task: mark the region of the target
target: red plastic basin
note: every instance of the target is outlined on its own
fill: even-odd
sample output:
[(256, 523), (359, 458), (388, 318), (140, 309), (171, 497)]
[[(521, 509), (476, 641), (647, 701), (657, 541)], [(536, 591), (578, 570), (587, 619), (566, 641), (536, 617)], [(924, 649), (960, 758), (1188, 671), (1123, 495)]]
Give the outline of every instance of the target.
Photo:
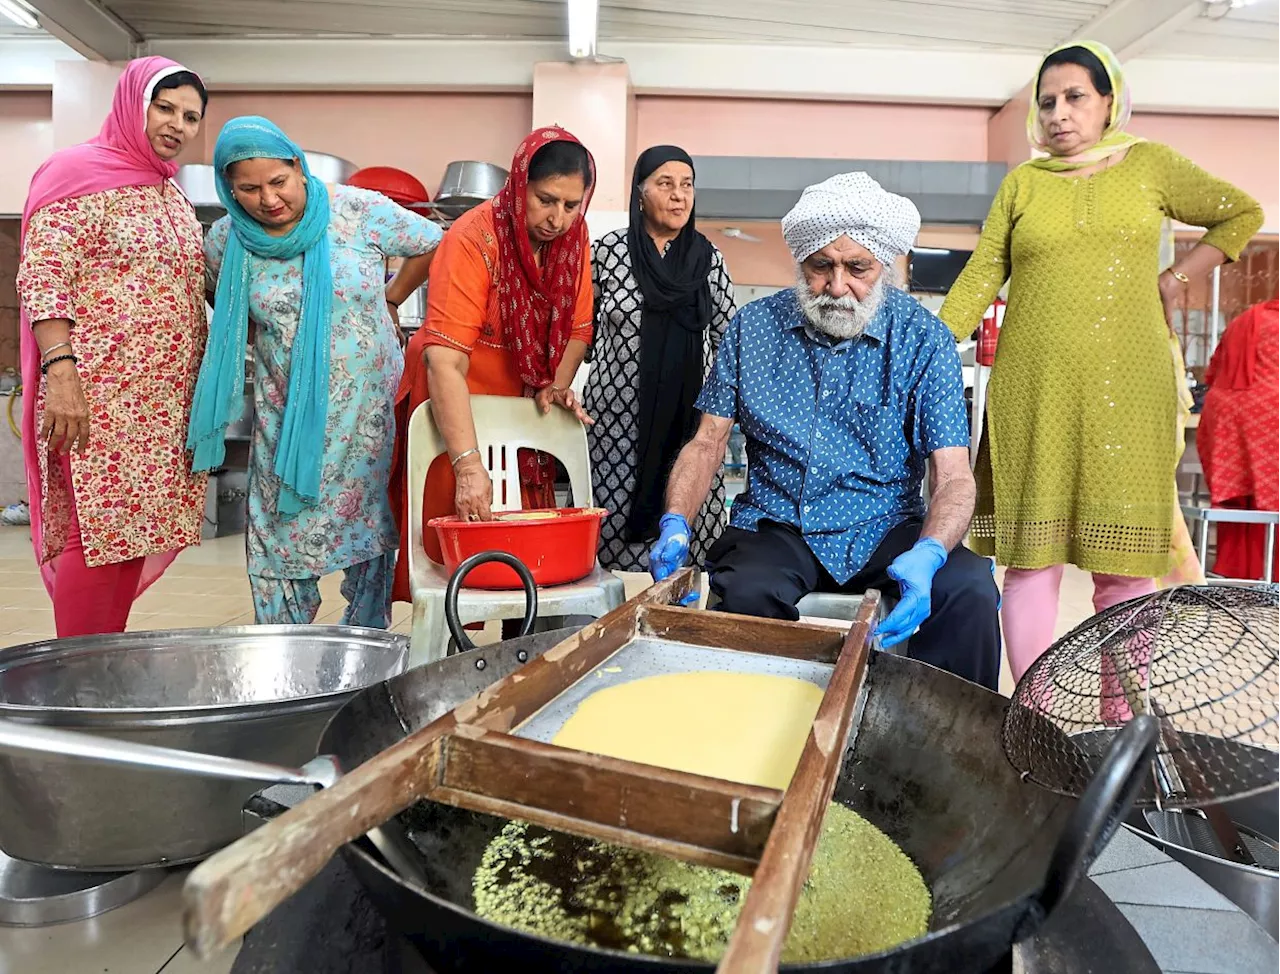
[[(477, 553), (495, 550), (511, 553), (527, 566), (539, 586), (566, 584), (586, 577), (595, 567), (601, 523), (608, 512), (599, 508), (567, 508), (554, 510), (497, 512), (491, 522), (468, 522), (453, 516), (430, 519), (425, 527), (434, 530), (439, 541), (446, 570), (452, 574), (463, 561)], [(514, 590), (522, 587), (518, 575), (506, 565), (489, 563), (477, 567), (465, 580), (464, 587), (497, 590)], [(550, 516), (528, 519), (533, 514)]]

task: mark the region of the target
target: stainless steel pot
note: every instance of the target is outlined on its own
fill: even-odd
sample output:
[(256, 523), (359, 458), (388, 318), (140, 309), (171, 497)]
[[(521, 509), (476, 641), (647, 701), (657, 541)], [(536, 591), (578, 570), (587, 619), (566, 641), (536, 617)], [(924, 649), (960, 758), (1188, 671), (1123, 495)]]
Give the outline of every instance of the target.
[(508, 177), (508, 171), (490, 163), (473, 161), (452, 162), (448, 165), (434, 201), (436, 207), (442, 215), (452, 218), (495, 196), (502, 188)]
[(402, 331), (408, 335), (417, 331), (425, 321), (428, 285), (424, 284), (410, 294), (398, 308), (399, 324)]
[[(88, 732), (110, 738), (298, 768), (315, 755), (317, 739), (331, 715), (355, 692), (404, 671), (408, 657), (408, 637), (376, 630), (317, 626), (283, 626), (143, 632), (36, 643), (0, 651), (0, 718)], [(168, 771), (94, 766), (61, 755), (0, 756), (0, 849), (13, 858), (56, 868), (103, 871), (126, 870), (198, 860), (242, 835), (241, 808), (256, 786), (243, 780), (197, 779)]]

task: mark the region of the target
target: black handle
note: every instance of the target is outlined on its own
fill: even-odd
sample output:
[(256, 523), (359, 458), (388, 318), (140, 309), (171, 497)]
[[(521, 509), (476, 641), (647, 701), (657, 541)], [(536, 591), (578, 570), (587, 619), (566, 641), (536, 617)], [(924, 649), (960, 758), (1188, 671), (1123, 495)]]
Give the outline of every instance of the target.
[(460, 621), (458, 613), (458, 596), (464, 580), (471, 571), (480, 565), (492, 562), (500, 562), (512, 568), (520, 578), (526, 599), (525, 613), (519, 636), (525, 636), (531, 633), (537, 617), (537, 588), (536, 583), (528, 567), (511, 553), (496, 550), (477, 553), (464, 560), (450, 578), (446, 587), (444, 608), (446, 621), (450, 634), (460, 651), (469, 651), (476, 647), (467, 635)]
[(1015, 941), (1028, 936), (1068, 898), (1128, 815), (1149, 774), (1159, 736), (1159, 724), (1155, 717), (1139, 714), (1121, 729), (1109, 746), (1100, 766), (1081, 796), (1060, 836), (1050, 861), (1043, 890), (1017, 931)]

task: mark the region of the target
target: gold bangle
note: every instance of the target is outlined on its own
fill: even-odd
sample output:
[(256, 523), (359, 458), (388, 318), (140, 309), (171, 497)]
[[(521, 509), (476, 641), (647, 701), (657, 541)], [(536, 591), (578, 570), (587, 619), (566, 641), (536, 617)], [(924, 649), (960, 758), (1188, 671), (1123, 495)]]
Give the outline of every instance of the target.
[(1190, 278), (1184, 273), (1170, 267), (1169, 271), (1175, 279), (1185, 285), (1190, 285)]

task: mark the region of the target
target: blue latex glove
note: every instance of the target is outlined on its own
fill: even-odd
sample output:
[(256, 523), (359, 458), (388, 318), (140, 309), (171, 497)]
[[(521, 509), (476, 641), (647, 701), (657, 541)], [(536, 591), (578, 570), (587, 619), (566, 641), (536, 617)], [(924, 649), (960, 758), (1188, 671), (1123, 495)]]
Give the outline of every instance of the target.
[(887, 570), (889, 577), (899, 582), (902, 596), (895, 608), (875, 631), (885, 648), (899, 644), (911, 636), (928, 617), (931, 610), (931, 590), (933, 578), (946, 562), (948, 553), (941, 543), (931, 537), (922, 538), (910, 549), (894, 560)]
[[(650, 572), (655, 581), (661, 581), (683, 567), (688, 560), (691, 530), (685, 516), (675, 513), (667, 513), (659, 521), (660, 536), (649, 552), (649, 560)], [(698, 600), (698, 592), (692, 591), (681, 601), (680, 605), (691, 605)]]

